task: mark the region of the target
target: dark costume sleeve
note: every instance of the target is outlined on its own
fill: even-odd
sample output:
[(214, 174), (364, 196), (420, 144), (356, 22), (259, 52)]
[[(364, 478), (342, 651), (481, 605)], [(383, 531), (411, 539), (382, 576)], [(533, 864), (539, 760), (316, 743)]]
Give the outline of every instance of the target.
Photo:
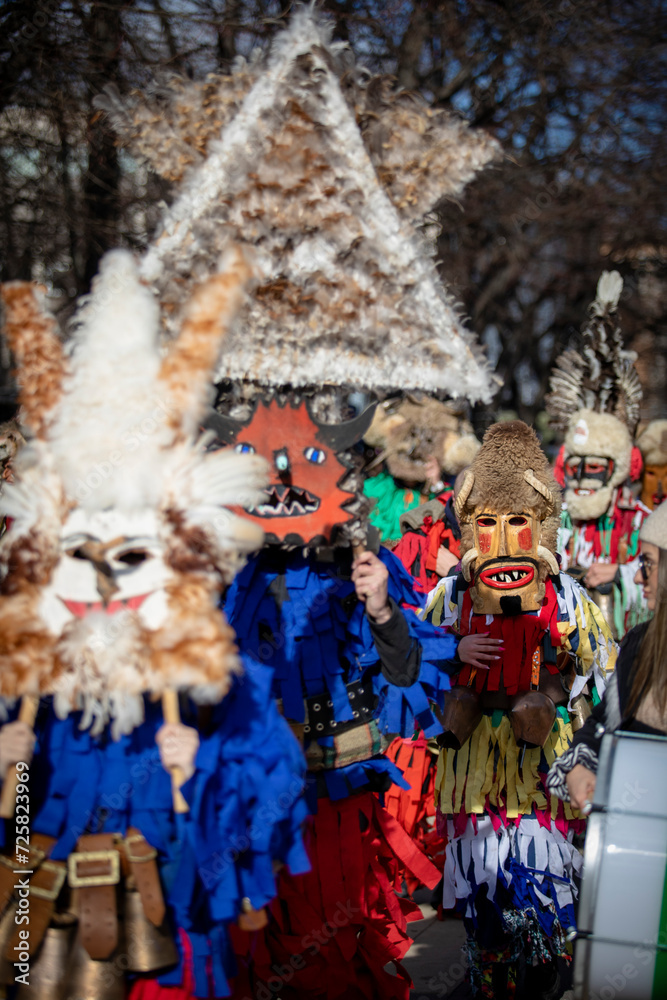
[(571, 747), (560, 757), (556, 759), (549, 772), (546, 785), (550, 791), (565, 801), (569, 801), (569, 794), (566, 783), (567, 774), (579, 763), (596, 774), (601, 743), (606, 732), (611, 732), (623, 727), (626, 717), (634, 664), (648, 624), (643, 623), (630, 631), (622, 641), (615, 672), (610, 678), (602, 699), (594, 708), (582, 728), (575, 733)]
[(418, 678), (420, 666), (420, 646), (416, 639), (411, 636), (406, 619), (394, 600), (389, 598), (392, 615), (387, 622), (380, 624), (368, 616), (372, 636), (379, 655), (382, 673), (389, 682), (400, 687), (411, 686)]

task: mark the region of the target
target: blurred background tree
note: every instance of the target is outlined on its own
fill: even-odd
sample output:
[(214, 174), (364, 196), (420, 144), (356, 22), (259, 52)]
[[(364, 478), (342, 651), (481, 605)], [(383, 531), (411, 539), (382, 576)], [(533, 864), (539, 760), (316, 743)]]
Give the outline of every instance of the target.
[[(443, 228), (439, 246), (442, 275), (462, 304), (504, 383), (494, 407), (538, 424), (553, 359), (577, 334), (602, 269), (618, 268), (626, 279), (621, 313), (627, 340), (637, 351), (645, 391), (644, 418), (667, 417), (667, 306), (666, 160), (667, 19), (663, 0), (467, 0), (385, 0), (325, 0), (320, 5), (333, 23), (335, 37), (347, 41), (361, 63), (396, 76), (399, 82), (497, 135), (506, 153), (505, 162), (473, 182), (461, 203), (435, 206)], [(103, 252), (120, 244), (142, 249), (154, 229), (169, 187), (117, 148), (107, 122), (93, 107), (93, 98), (110, 82), (123, 92), (153, 86), (172, 71), (199, 78), (211, 71), (228, 72), (234, 59), (267, 44), (289, 15), (291, 5), (280, 0), (10, 0), (0, 7), (0, 274), (2, 279), (33, 278), (46, 282), (67, 312), (78, 295), (86, 291)], [(477, 416), (481, 428), (495, 417), (488, 409)]]

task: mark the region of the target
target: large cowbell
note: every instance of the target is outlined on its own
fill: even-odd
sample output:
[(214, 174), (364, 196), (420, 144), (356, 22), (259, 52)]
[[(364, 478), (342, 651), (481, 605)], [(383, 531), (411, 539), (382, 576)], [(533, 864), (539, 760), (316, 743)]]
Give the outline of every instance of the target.
[(217, 413), (211, 414), (205, 424), (222, 444), (234, 447), (237, 452), (261, 454), (268, 461), (270, 480), (264, 502), (244, 508), (246, 516), (260, 525), (268, 537), (289, 544), (318, 544), (331, 541), (335, 528), (354, 517), (347, 508), (356, 495), (340, 486), (349, 469), (339, 455), (359, 441), (370, 426), (375, 408), (374, 403), (353, 419), (335, 424), (325, 424), (316, 420), (305, 398), (289, 398), (282, 403), (275, 399), (259, 401), (249, 421), (243, 423)]

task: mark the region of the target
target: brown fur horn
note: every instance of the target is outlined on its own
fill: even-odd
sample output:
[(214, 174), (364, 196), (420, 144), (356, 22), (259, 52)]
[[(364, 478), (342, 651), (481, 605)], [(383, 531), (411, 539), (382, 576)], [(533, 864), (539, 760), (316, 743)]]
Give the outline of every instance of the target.
[(66, 362), (55, 319), (43, 304), (44, 288), (32, 282), (13, 281), (0, 285), (0, 290), (5, 312), (4, 328), (8, 344), (13, 354), (17, 381), (19, 385), (19, 402), (22, 409), (21, 420), (40, 440), (45, 438), (62, 393), (63, 380), (66, 373)]
[(180, 332), (161, 366), (159, 379), (166, 384), (170, 397), (170, 423), (175, 430), (186, 435), (196, 433), (199, 419), (206, 409), (211, 376), (217, 362), (223, 341), (242, 302), (246, 286), (253, 273), (251, 266), (240, 247), (234, 246), (227, 253), (221, 265), (221, 272), (212, 276), (196, 289), (187, 308)]

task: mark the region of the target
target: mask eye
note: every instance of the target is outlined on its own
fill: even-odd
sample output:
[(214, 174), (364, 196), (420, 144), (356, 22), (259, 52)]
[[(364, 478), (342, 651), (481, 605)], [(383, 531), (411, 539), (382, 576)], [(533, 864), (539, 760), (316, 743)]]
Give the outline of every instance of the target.
[(304, 449), (304, 456), (306, 460), (315, 464), (322, 464), (326, 458), (326, 454), (323, 450), (315, 448), (311, 446)]
[(237, 443), (234, 448), (235, 452), (242, 454), (250, 454), (255, 453), (255, 448), (251, 444), (245, 443)]
[(594, 475), (598, 475), (606, 471), (606, 464), (591, 462), (585, 464), (585, 472)]
[(117, 561), (129, 566), (134, 566), (139, 565), (152, 557), (146, 550), (137, 549), (135, 550), (128, 550), (116, 556)]
[(525, 526), (528, 522), (524, 516), (516, 515), (510, 518), (509, 523), (514, 526)]
[(481, 517), (477, 519), (478, 525), (485, 527), (493, 527), (497, 524), (495, 518), (489, 517)]
[(85, 560), (88, 558), (81, 548), (75, 548), (67, 551), (67, 555), (74, 559)]

